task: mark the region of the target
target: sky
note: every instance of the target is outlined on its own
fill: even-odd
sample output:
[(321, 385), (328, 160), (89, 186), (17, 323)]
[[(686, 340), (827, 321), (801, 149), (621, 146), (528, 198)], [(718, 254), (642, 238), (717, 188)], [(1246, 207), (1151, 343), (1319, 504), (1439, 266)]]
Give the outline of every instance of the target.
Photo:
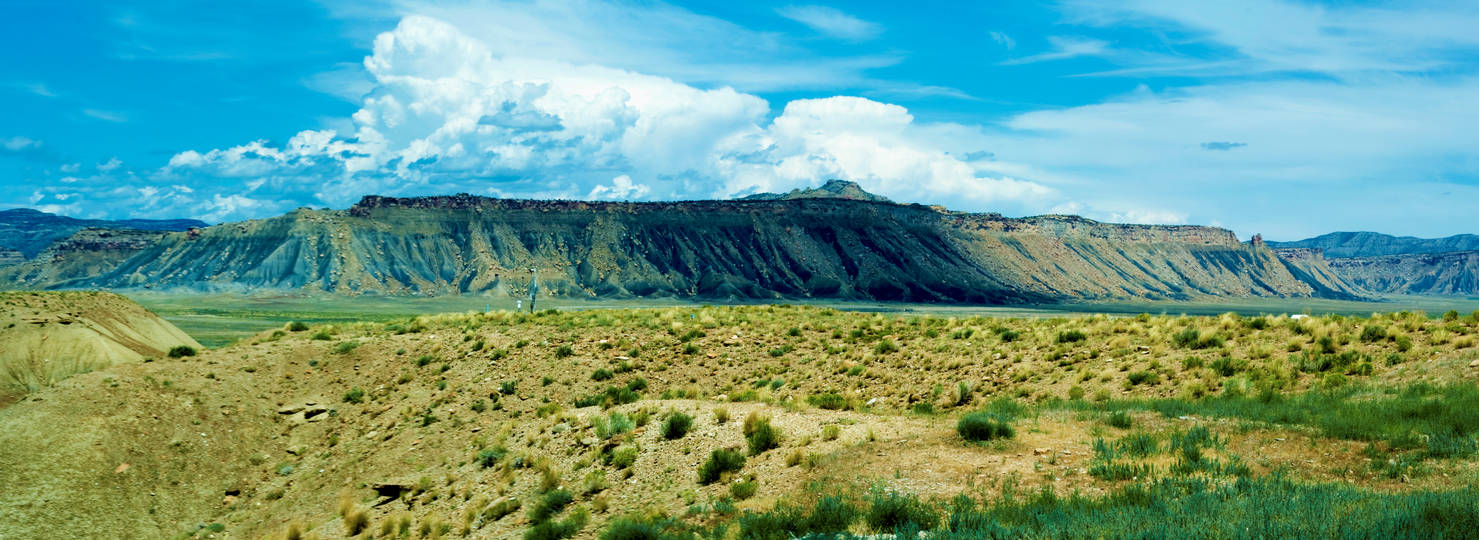
[(367, 194), (404, 196), (461, 193), (503, 197), (646, 201), (721, 198), (815, 186), (838, 177), (895, 200), (1017, 216), (1064, 212), (1112, 222), (1214, 225), (1275, 240), (1292, 240), (1345, 229), (1434, 237), (1479, 230), (1479, 3), (1240, 0), (872, 2), (377, 1), (263, 1), (240, 3), (8, 0), (0, 38), (0, 208), (23, 207), (86, 218), (198, 218), (214, 223), (275, 216), (298, 207), (346, 208)]

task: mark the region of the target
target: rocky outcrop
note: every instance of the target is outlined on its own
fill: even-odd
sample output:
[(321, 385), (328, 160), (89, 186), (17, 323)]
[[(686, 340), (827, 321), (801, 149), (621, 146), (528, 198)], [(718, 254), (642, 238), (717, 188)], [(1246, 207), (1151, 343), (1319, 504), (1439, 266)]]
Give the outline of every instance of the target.
[(1267, 247), (1241, 245), (1229, 230), (1208, 227), (1105, 224), (1073, 216), (1044, 216), (1022, 219), (839, 197), (641, 203), (511, 200), (462, 195), (404, 198), (369, 196), (346, 211), (298, 210), (277, 218), (234, 223), (165, 236), (106, 273), (66, 286), (187, 288), (197, 290), (287, 289), (380, 294), (527, 294), (530, 267), (537, 269), (545, 293), (574, 297), (790, 298), (827, 298), (919, 302), (1018, 303), (1121, 298), (1177, 299), (1210, 296), (1351, 296), (1359, 293), (1322, 280), (1309, 281)]

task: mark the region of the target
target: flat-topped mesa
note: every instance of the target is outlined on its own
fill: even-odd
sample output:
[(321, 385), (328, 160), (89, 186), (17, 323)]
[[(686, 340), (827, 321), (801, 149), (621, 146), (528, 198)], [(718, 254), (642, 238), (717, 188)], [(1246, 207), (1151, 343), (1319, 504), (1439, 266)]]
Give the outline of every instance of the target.
[(1187, 225), (1150, 225), (1105, 223), (1072, 215), (1049, 215), (1021, 218), (1009, 218), (997, 213), (975, 213), (951, 211), (943, 207), (896, 203), (885, 200), (831, 197), (777, 198), (752, 198), (733, 200), (630, 202), (512, 199), (464, 195), (409, 197), (404, 198), (369, 195), (348, 210), (350, 216), (371, 217), (375, 210), (389, 209), (563, 212), (645, 214), (670, 214), (703, 213), (714, 219), (726, 214), (785, 213), (800, 211), (818, 216), (860, 218), (882, 213), (893, 219), (908, 223), (947, 223), (967, 229), (1007, 233), (1032, 234), (1060, 238), (1088, 238), (1141, 243), (1177, 243), (1235, 248), (1241, 245), (1232, 231), (1215, 227)]

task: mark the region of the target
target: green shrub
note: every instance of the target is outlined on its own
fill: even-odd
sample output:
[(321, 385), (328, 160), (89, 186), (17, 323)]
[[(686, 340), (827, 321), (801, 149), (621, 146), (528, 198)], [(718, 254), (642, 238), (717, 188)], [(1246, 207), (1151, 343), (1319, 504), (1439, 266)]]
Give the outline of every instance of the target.
[(630, 467), (634, 464), (639, 453), (639, 449), (634, 446), (624, 444), (616, 447), (607, 455), (608, 459), (608, 464), (619, 469), (624, 469)]
[(1139, 457), (1148, 457), (1160, 451), (1158, 438), (1154, 435), (1147, 433), (1135, 433), (1127, 435), (1116, 442), (1116, 449), (1120, 452), (1130, 456)]
[[(597, 406), (608, 407), (636, 402), (641, 398), (640, 394), (630, 388), (633, 384), (629, 384), (628, 387), (611, 386), (599, 393), (579, 398), (575, 401), (575, 406), (580, 407)], [(642, 385), (637, 385), (645, 387), (645, 379)]]
[(605, 531), (599, 536), (600, 540), (697, 540), (697, 535), (685, 529), (681, 522), (671, 519), (626, 517), (612, 520)]
[(730, 489), (731, 497), (738, 501), (747, 500), (755, 494), (758, 488), (758, 482), (752, 479), (747, 481), (738, 482), (731, 484)]
[(353, 387), (350, 391), (346, 392), (343, 397), (343, 401), (347, 403), (356, 404), (363, 403), (365, 392), (361, 387)]
[(822, 432), (822, 439), (828, 441), (835, 440), (839, 438), (841, 431), (840, 425), (828, 425), (823, 427)]
[(1088, 475), (1107, 481), (1123, 481), (1135, 479), (1145, 479), (1151, 477), (1154, 473), (1154, 468), (1148, 464), (1143, 464), (1097, 460), (1090, 465)]
[(168, 350), (167, 355), (171, 358), (178, 358), (195, 356), (198, 352), (193, 347), (186, 345), (177, 345)]
[(934, 528), (940, 519), (932, 506), (914, 496), (875, 488), (870, 497), (870, 506), (866, 515), (866, 522), (874, 532), (893, 532), (901, 529), (926, 530)]
[(1152, 385), (1157, 384), (1161, 381), (1158, 373), (1150, 371), (1137, 371), (1135, 372), (1131, 372), (1127, 377), (1128, 382), (1132, 385), (1148, 384)]
[(974, 412), (962, 416), (958, 422), (956, 428), (959, 435), (967, 441), (978, 442), (1000, 439), (1011, 438), (1016, 434), (1008, 422), (994, 414), (983, 412)]
[(538, 523), (546, 521), (558, 514), (575, 499), (568, 491), (557, 489), (544, 493), (530, 510), (529, 515), (531, 522)]
[(536, 523), (522, 535), (523, 540), (560, 540), (574, 536), (585, 524), (587, 517), (582, 511), (563, 520), (557, 521), (547, 521)]
[(1200, 340), (1200, 330), (1189, 327), (1173, 335), (1173, 342), (1177, 347), (1186, 348), (1194, 348), (1195, 344)]
[(499, 392), (504, 395), (512, 395), (516, 393), (516, 389), (517, 381), (511, 380), (507, 380), (500, 383)]
[(574, 353), (573, 348), (568, 345), (561, 345), (556, 348), (555, 353), (556, 358), (565, 358), (573, 355)]
[(1123, 411), (1114, 411), (1107, 416), (1106, 423), (1109, 425), (1121, 429), (1129, 429), (1133, 423), (1132, 417), (1127, 413)]
[(602, 439), (607, 439), (618, 434), (630, 432), (635, 426), (634, 421), (626, 415), (618, 412), (613, 412), (605, 417), (595, 416), (591, 421), (597, 436)]
[(1082, 331), (1076, 330), (1066, 330), (1068, 331), (1059, 332), (1055, 339), (1055, 343), (1061, 344), (1081, 342), (1085, 340), (1086, 336)]
[(831, 410), (841, 410), (847, 408), (847, 400), (841, 395), (834, 393), (825, 393), (821, 394), (815, 394), (808, 397), (808, 402), (814, 406), (822, 409)]
[(594, 371), (591, 376), (591, 380), (598, 381), (603, 381), (611, 379), (614, 375), (612, 371), (604, 368), (601, 368)]
[(715, 449), (698, 470), (698, 480), (700, 484), (706, 485), (718, 481), (724, 473), (735, 472), (743, 468), (745, 461), (745, 456), (736, 451), (725, 449)]
[(1231, 376), (1239, 372), (1247, 370), (1247, 360), (1237, 359), (1227, 356), (1223, 356), (1211, 363), (1209, 367), (1214, 371), (1225, 377)]
[(493, 448), (485, 449), (478, 452), (473, 461), (484, 468), (490, 468), (503, 459), (507, 452), (503, 447), (495, 447)]
[(691, 427), (693, 420), (692, 416), (679, 412), (673, 412), (666, 417), (662, 425), (662, 434), (665, 439), (674, 440), (684, 437)]
[(747, 444), (751, 456), (757, 456), (769, 450), (779, 447), (781, 436), (779, 429), (772, 426), (769, 418), (763, 418), (758, 420), (746, 436)]
[(1081, 385), (1075, 384), (1070, 387), (1068, 394), (1069, 399), (1075, 401), (1082, 400), (1085, 395), (1085, 390)]
[(898, 345), (892, 339), (883, 339), (876, 344), (874, 350), (875, 353), (880, 355), (893, 353), (900, 350)]
[(1388, 334), (1385, 328), (1379, 325), (1371, 324), (1367, 324), (1363, 329), (1360, 335), (1360, 341), (1368, 343), (1377, 342), (1386, 339)]
[(294, 332), (305, 331), (309, 329), (309, 326), (305, 323), (298, 321), (293, 321), (288, 324), (287, 330)]
[(353, 351), (359, 346), (359, 342), (355, 341), (345, 341), (338, 344), (333, 350), (333, 354), (346, 354)]
[(323, 341), (327, 341), (332, 339), (332, 335), (328, 331), (324, 330), (320, 330), (320, 331), (312, 335), (311, 338), (312, 340)]

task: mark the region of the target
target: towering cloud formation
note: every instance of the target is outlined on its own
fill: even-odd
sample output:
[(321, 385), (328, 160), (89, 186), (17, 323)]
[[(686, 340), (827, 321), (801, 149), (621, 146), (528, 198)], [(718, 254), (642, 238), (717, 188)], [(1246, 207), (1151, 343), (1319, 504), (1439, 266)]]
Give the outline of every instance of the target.
[(463, 191), (508, 196), (630, 198), (704, 198), (786, 190), (836, 177), (859, 181), (871, 190), (899, 200), (949, 200), (968, 207), (1039, 205), (1054, 193), (1039, 184), (991, 176), (963, 156), (982, 149), (969, 146), (971, 129), (953, 124), (919, 124), (904, 108), (854, 96), (793, 101), (774, 117), (766, 100), (728, 88), (701, 89), (665, 78), (594, 65), (493, 55), (483, 42), (440, 20), (412, 15), (375, 39), (373, 53), (363, 64), (374, 85), (352, 117), (352, 132), (304, 130), (279, 147), (258, 141), (227, 149), (182, 152), (172, 157), (166, 173), (251, 179), (253, 191), (265, 187), (280, 193), (312, 188), (311, 198), (341, 206), (366, 193), (417, 193)]

